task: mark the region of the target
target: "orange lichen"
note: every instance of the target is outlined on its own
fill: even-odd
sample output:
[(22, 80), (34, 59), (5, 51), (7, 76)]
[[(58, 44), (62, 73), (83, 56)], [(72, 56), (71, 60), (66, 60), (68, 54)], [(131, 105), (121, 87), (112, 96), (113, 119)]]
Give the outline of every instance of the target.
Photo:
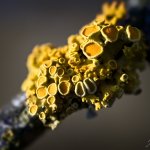
[(118, 38), (118, 31), (115, 26), (111, 26), (113, 25), (109, 26), (106, 26), (102, 28), (101, 32), (104, 37), (106, 41), (107, 43), (107, 41), (111, 42), (115, 42)]
[(40, 99), (42, 99), (46, 97), (47, 95), (47, 88), (45, 86), (41, 86), (37, 88), (36, 93), (37, 97)]
[(83, 27), (82, 31), (81, 29), (81, 34), (86, 37), (88, 37), (97, 32), (100, 30), (99, 26), (95, 25), (92, 25), (88, 26)]
[[(50, 120), (54, 122), (59, 118), (62, 118), (67, 115), (75, 111), (79, 108), (86, 107), (92, 107), (96, 110), (110, 106), (115, 99), (121, 97), (125, 93), (134, 93), (137, 89), (139, 85), (139, 82), (137, 70), (144, 68), (146, 54), (145, 45), (141, 31), (135, 27), (115, 25), (125, 14), (124, 3), (119, 3), (113, 2), (112, 4), (106, 3), (103, 7), (103, 13), (98, 16), (91, 22), (83, 27), (78, 34), (69, 36), (67, 45), (60, 47), (54, 47), (50, 44), (45, 44), (36, 46), (28, 58), (27, 65), (29, 73), (25, 81), (22, 86), (23, 91), (26, 92), (27, 99), (26, 104), (31, 115), (37, 114), (43, 123), (47, 125), (47, 123)], [(61, 114), (61, 117), (57, 116)]]
[(33, 105), (29, 108), (29, 112), (32, 116), (36, 114), (38, 109), (38, 106), (37, 105)]
[(100, 44), (93, 42), (89, 42), (85, 44), (83, 48), (83, 52), (86, 57), (89, 58), (95, 58), (99, 56), (103, 53), (103, 48)]
[(48, 94), (51, 96), (53, 96), (57, 94), (57, 87), (56, 83), (51, 83), (48, 87)]
[(50, 105), (54, 104), (56, 100), (55, 96), (49, 96), (47, 99), (47, 103)]
[(52, 77), (53, 76), (55, 75), (57, 71), (57, 67), (55, 66), (51, 66), (49, 69), (49, 73)]

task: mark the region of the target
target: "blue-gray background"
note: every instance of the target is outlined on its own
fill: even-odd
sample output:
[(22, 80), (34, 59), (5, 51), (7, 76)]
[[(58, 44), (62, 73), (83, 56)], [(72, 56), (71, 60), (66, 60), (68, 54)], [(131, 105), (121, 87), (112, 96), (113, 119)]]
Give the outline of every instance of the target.
[[(65, 45), (67, 37), (71, 34), (77, 33), (81, 26), (91, 21), (100, 10), (101, 0), (48, 0), (5, 0), (0, 0), (0, 75), (0, 107), (10, 101), (10, 99), (20, 91), (20, 86), (27, 74), (27, 71), (25, 65), (27, 56), (35, 45), (50, 42), (56, 45)], [(141, 75), (141, 86), (143, 90), (142, 94), (135, 96), (125, 96), (121, 99), (116, 101), (112, 108), (101, 110), (96, 118), (90, 120), (86, 119), (86, 111), (84, 110), (70, 116), (65, 120), (62, 123), (54, 132), (48, 131), (30, 146), (26, 149), (31, 150), (48, 150), (53, 149), (57, 150), (61, 149), (68, 150), (97, 150), (144, 150), (150, 137), (150, 79), (149, 81), (150, 71), (148, 66), (146, 70)]]

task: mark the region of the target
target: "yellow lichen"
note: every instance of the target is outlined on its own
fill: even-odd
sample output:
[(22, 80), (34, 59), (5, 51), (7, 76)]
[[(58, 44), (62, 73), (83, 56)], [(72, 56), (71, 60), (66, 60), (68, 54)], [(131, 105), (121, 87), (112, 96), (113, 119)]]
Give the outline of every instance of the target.
[(106, 101), (102, 101), (101, 104), (103, 107), (107, 108), (108, 107), (108, 103)]
[(80, 81), (76, 83), (75, 88), (75, 94), (80, 97), (82, 97), (86, 95), (86, 90), (83, 84), (84, 83)]
[(49, 69), (49, 73), (52, 77), (53, 76), (55, 75), (57, 71), (57, 67), (55, 66), (51, 66)]
[(102, 28), (101, 32), (105, 39), (106, 40), (105, 43), (108, 41), (109, 42), (115, 42), (118, 38), (118, 31), (115, 26), (109, 25), (110, 26), (106, 26)]
[(47, 74), (47, 68), (45, 68), (45, 64), (42, 64), (40, 67), (39, 71), (38, 69), (39, 73), (38, 71), (38, 76), (43, 76), (41, 75), (46, 76)]
[(77, 74), (71, 77), (73, 78), (71, 79), (73, 83), (76, 83), (81, 80), (81, 78), (80, 74)]
[(84, 36), (84, 37), (88, 37), (92, 35), (100, 30), (99, 26), (95, 25), (92, 25), (88, 26), (84, 26), (82, 30), (81, 28), (80, 34)]
[(52, 64), (52, 61), (50, 60), (46, 60), (43, 64), (43, 65), (45, 68), (49, 68)]
[(59, 58), (59, 60), (58, 60), (60, 64), (65, 64), (66, 60), (63, 58)]
[(116, 98), (120, 98), (125, 93), (135, 93), (139, 86), (138, 70), (142, 70), (145, 66), (146, 48), (141, 31), (135, 27), (130, 26), (121, 26), (116, 24), (126, 13), (123, 1), (120, 3), (114, 2), (110, 4), (106, 3), (103, 7), (103, 14), (99, 14), (93, 21), (84, 26), (77, 34), (69, 36), (66, 45), (59, 47), (55, 47), (50, 44), (37, 45), (29, 56), (27, 61), (27, 65), (29, 73), (22, 85), (22, 89), (26, 94), (27, 99), (26, 102), (29, 114), (33, 115), (37, 114), (43, 123), (47, 124), (47, 121), (51, 120), (55, 121), (60, 114), (62, 118), (82, 107), (92, 107), (96, 110), (110, 106)]
[(126, 74), (122, 74), (120, 78), (120, 81), (125, 82), (129, 81), (128, 80), (128, 75)]
[(66, 75), (64, 76), (59, 78), (59, 82), (65, 81), (69, 81), (70, 79), (70, 77)]
[(26, 103), (29, 107), (36, 104), (37, 100), (37, 97), (36, 96), (32, 96), (28, 98), (27, 97)]
[(46, 76), (40, 76), (37, 81), (37, 86), (43, 85), (47, 80)]
[(56, 100), (55, 96), (49, 96), (47, 99), (47, 103), (50, 105), (54, 104)]
[(115, 24), (122, 19), (123, 19), (126, 14), (126, 12), (125, 3), (123, 2), (118, 3), (117, 1), (113, 1), (112, 3), (107, 3), (109, 2), (104, 3), (104, 5), (102, 7), (102, 13), (97, 15), (95, 20), (96, 22), (100, 22), (105, 21), (105, 23), (111, 24)]
[(56, 95), (57, 93), (57, 87), (56, 83), (51, 83), (48, 87), (48, 89), (47, 90), (49, 95), (52, 96)]
[(44, 112), (40, 112), (39, 117), (39, 119), (43, 120), (47, 117), (46, 116)]
[(130, 41), (135, 42), (140, 40), (141, 36), (141, 32), (138, 28), (130, 26), (129, 24), (126, 29), (127, 36)]
[(63, 81), (59, 83), (58, 86), (58, 90), (61, 95), (67, 95), (70, 91), (71, 86), (70, 82), (66, 81)]
[(99, 56), (103, 53), (103, 46), (94, 41), (91, 41), (89, 42), (84, 45), (83, 44), (83, 48), (81, 47), (83, 51), (83, 53), (86, 57), (92, 59), (90, 58), (95, 58)]
[(66, 71), (67, 73), (67, 75), (72, 76), (74, 73), (74, 69), (70, 68)]
[(47, 88), (45, 86), (41, 86), (37, 88), (36, 93), (37, 97), (40, 99), (42, 99), (46, 97), (47, 95)]
[(95, 109), (96, 111), (101, 109), (101, 104), (98, 102), (97, 102), (93, 105), (95, 105)]
[(102, 100), (104, 101), (108, 101), (111, 97), (111, 94), (109, 92), (105, 92)]
[(57, 70), (57, 74), (59, 77), (63, 76), (65, 72), (63, 68), (58, 68)]
[(87, 78), (83, 80), (84, 85), (86, 88), (89, 94), (94, 94), (96, 92), (97, 88), (97, 87), (95, 83), (92, 79), (88, 78)]
[(33, 105), (29, 107), (29, 111), (30, 115), (34, 116), (37, 112), (38, 108), (38, 106), (37, 105)]

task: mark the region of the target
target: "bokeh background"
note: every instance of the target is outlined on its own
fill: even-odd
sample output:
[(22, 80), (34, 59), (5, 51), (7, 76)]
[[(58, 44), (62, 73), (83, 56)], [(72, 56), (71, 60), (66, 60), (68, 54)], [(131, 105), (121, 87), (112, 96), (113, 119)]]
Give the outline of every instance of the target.
[[(0, 0), (0, 75), (0, 107), (8, 103), (12, 97), (16, 95), (20, 90), (20, 86), (27, 74), (25, 63), (28, 55), (36, 44), (40, 44), (50, 42), (57, 46), (66, 44), (67, 37), (71, 34), (77, 33), (80, 28), (83, 25), (91, 21), (100, 10), (100, 7), (103, 1), (101, 0), (27, 0)], [(108, 109), (104, 109), (99, 112), (97, 117), (89, 120), (86, 116), (87, 111), (85, 110), (78, 112), (70, 116), (65, 120), (62, 123), (54, 132), (48, 131), (30, 146), (25, 149), (30, 150), (48, 150), (52, 149), (59, 150), (102, 150), (145, 150), (147, 143), (150, 138), (150, 66), (147, 66), (147, 70), (141, 73), (141, 87), (143, 90), (142, 94), (135, 96), (123, 96), (123, 98), (115, 102), (112, 108)], [(150, 145), (149, 147), (146, 149), (150, 149)]]

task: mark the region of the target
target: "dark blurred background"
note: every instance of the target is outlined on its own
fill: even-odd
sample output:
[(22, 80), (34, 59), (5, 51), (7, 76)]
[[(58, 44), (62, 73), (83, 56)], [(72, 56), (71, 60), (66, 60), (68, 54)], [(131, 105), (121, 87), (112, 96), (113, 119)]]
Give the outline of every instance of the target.
[[(71, 34), (77, 33), (80, 28), (83, 25), (91, 21), (100, 10), (100, 7), (103, 1), (99, 0), (49, 0), (4, 0), (0, 0), (0, 78), (0, 107), (8, 103), (14, 95), (15, 96), (20, 90), (20, 87), (27, 74), (25, 63), (28, 55), (36, 44), (40, 44), (50, 42), (57, 46), (66, 44), (67, 37)], [(135, 96), (125, 96), (121, 99), (116, 101), (112, 108), (100, 110), (96, 118), (89, 120), (86, 117), (86, 110), (78, 112), (70, 116), (65, 120), (62, 123), (56, 130), (52, 132), (48, 130), (44, 135), (39, 138), (31, 145), (26, 150), (48, 150), (52, 149), (59, 150), (59, 149), (66, 150), (111, 150), (144, 150), (150, 137), (150, 97), (149, 93), (150, 83), (149, 76), (150, 78), (150, 66), (147, 66), (147, 70), (141, 73), (141, 86), (143, 90), (142, 94)], [(146, 148), (150, 150), (150, 146)]]

